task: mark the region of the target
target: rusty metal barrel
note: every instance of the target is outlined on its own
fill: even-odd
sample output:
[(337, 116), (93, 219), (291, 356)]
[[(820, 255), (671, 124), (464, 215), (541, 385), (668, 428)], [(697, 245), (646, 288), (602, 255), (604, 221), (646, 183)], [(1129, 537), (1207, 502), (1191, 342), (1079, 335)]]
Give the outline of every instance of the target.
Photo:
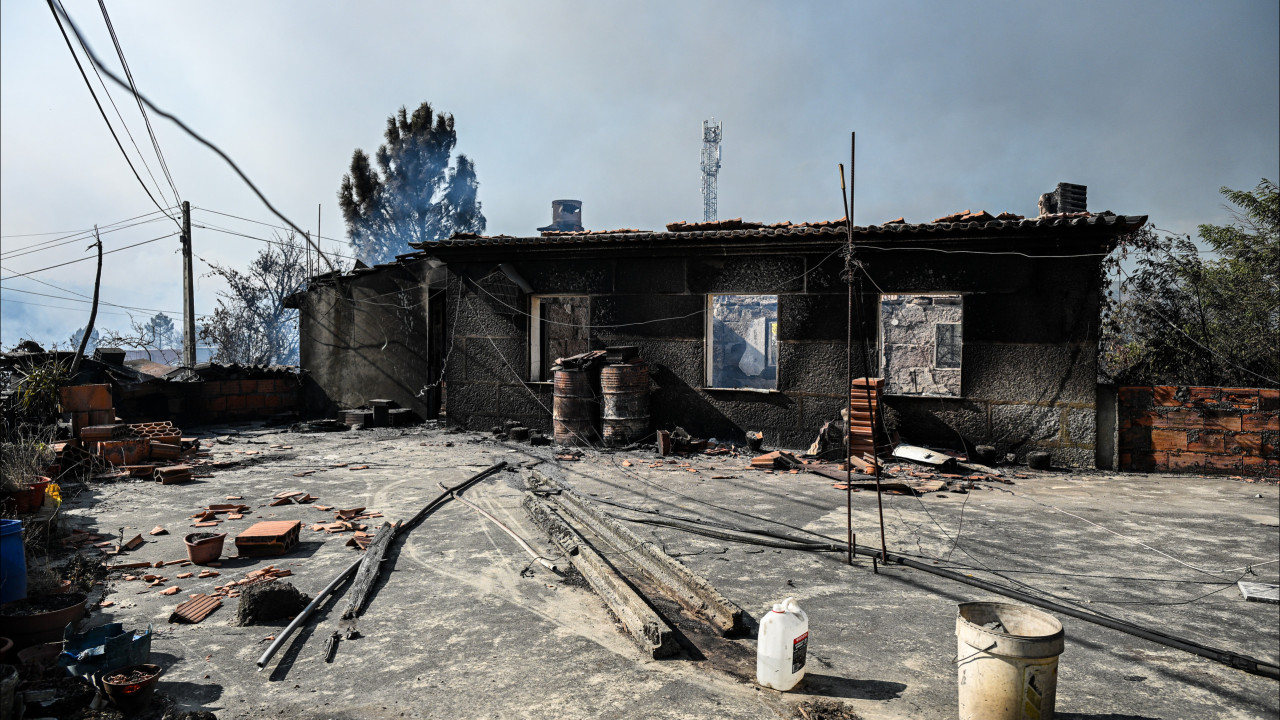
[(648, 364), (641, 362), (608, 365), (601, 370), (602, 422), (602, 436), (605, 446), (618, 447), (641, 441), (649, 434), (650, 417), (649, 406), (649, 377)]
[(563, 445), (590, 445), (599, 435), (598, 426), (600, 411), (596, 379), (586, 371), (561, 369), (554, 372), (553, 399), (553, 433), (555, 443)]

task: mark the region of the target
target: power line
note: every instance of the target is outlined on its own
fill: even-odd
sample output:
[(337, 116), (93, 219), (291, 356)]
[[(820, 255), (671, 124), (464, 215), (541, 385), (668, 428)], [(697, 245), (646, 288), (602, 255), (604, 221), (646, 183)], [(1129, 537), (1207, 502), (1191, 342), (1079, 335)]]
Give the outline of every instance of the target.
[[(8, 299), (2, 302), (64, 310), (76, 312), (81, 312), (83, 308), (73, 307), (67, 307), (27, 301)], [(132, 318), (133, 316), (127, 313), (105, 310), (99, 310), (99, 313), (123, 316)], [(3, 290), (10, 290), (10, 288), (3, 288)]]
[[(73, 260), (22, 273), (11, 275), (0, 279), (0, 282), (5, 282), (16, 278), (25, 277), (29, 275), (88, 260), (94, 259), (94, 255)], [(103, 253), (104, 255), (118, 252), (179, 235), (179, 231), (169, 234), (112, 250)]]
[[(304, 237), (318, 252), (332, 271), (337, 270), (316, 243), (313, 243), (303, 230), (276, 209), (259, 189), (224, 151), (192, 129), (178, 117), (161, 109), (145, 96), (133, 89), (103, 65), (89, 46), (85, 42), (85, 50), (91, 62), (122, 88), (129, 88), (141, 102), (158, 114), (176, 124), (191, 137), (215, 153), (229, 165), (237, 175), (252, 191), (273, 215), (277, 216), (296, 232)], [(67, 12), (59, 5), (57, 10), (71, 27), (73, 33), (83, 42), (83, 37), (78, 28)], [(53, 0), (47, 0), (53, 10)]]
[[(45, 247), (36, 248), (20, 251), (14, 251), (8, 254), (0, 255), (0, 258), (11, 260), (15, 258), (43, 251), (55, 249), (71, 244), (82, 242), (91, 238), (82, 235), (51, 245), (45, 242)], [(167, 219), (167, 217), (155, 218), (126, 225), (99, 232), (98, 234), (102, 235), (121, 230)]]
[[(231, 235), (279, 246), (290, 246), (287, 241), (274, 240), (246, 234), (216, 226), (199, 224), (193, 224), (192, 228), (206, 229)], [(333, 256), (345, 259), (355, 260), (357, 258), (330, 252)]]
[(114, 28), (103, 0), (99, 0), (98, 3), (106, 25), (130, 86), (131, 90), (136, 101), (163, 173), (177, 201), (181, 203), (181, 196), (172, 177), (150, 122), (146, 110), (138, 96), (135, 82)]
[[(92, 304), (92, 299), (82, 299), (8, 287), (2, 287), (0, 292), (16, 292), (87, 304)], [(99, 304), (124, 309), (130, 309), (142, 312), (153, 312), (176, 315), (182, 314), (175, 311), (122, 305), (99, 300)]]
[(142, 152), (134, 139), (127, 123), (124, 119), (117, 106), (101, 75), (96, 66), (92, 66), (102, 88), (118, 118), (146, 171), (151, 180), (155, 184), (158, 194), (165, 199), (160, 185), (151, 170)]
[[(207, 208), (194, 206), (192, 208), (215, 214), (269, 227), (279, 229), (290, 229), (288, 227), (227, 213), (214, 210)], [(355, 246), (354, 242), (348, 239), (343, 239), (320, 235), (317, 233), (312, 237)]]
[[(98, 99), (78, 57), (68, 37), (60, 19), (58, 9), (66, 16), (65, 9), (61, 9), (60, 4), (56, 10), (54, 0), (46, 0), (67, 46), (86, 85), (96, 105), (114, 140), (121, 152), (135, 177), (153, 203), (163, 212), (163, 208), (153, 195), (141, 178), (124, 148)], [(99, 68), (101, 65), (87, 48), (81, 35), (73, 26), (73, 30), (85, 51)]]
[[(0, 235), (0, 238), (17, 237), (28, 237), (48, 235), (62, 235), (63, 237), (38, 242), (15, 249), (9, 252), (14, 252), (76, 236), (91, 235), (94, 231), (94, 227), (77, 230), (69, 230), (19, 234)], [(161, 211), (153, 211), (110, 223), (98, 225), (99, 229), (109, 228), (127, 222), (156, 214)], [(172, 206), (165, 210), (173, 210)]]

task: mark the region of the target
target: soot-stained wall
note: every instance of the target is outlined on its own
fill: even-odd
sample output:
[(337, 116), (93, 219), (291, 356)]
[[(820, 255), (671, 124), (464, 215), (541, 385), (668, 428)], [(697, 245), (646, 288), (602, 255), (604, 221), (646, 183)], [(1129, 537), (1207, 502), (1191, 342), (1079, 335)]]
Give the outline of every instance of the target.
[[(361, 407), (373, 399), (390, 399), (426, 418), (435, 417), (439, 408), (438, 363), (431, 353), (433, 329), (431, 319), (440, 315), (430, 306), (439, 300), (441, 293), (430, 289), (432, 270), (425, 262), (408, 265), (389, 265), (339, 278), (315, 279), (307, 293), (295, 297), (299, 313), (301, 366), (307, 369), (331, 409)], [(441, 328), (434, 328), (437, 337)]]
[[(672, 251), (653, 250), (642, 256), (609, 258), (604, 252), (536, 256), (508, 250), (493, 258), (440, 256), (447, 260), (444, 366), (450, 419), (477, 431), (510, 419), (550, 431), (552, 385), (530, 382), (530, 297), (496, 264), (503, 261), (537, 294), (583, 294), (590, 297), (591, 346), (636, 345), (652, 369), (651, 415), (655, 430), (680, 426), (701, 437), (740, 438), (746, 430), (763, 430), (768, 445), (797, 448), (808, 446), (824, 422), (838, 417), (845, 402), (847, 289), (840, 277), (843, 261), (832, 252), (791, 251), (782, 243), (741, 254), (718, 248)], [(880, 293), (957, 293), (963, 296), (963, 352), (960, 397), (884, 396), (886, 422), (906, 441), (952, 447), (990, 444), (1021, 459), (1031, 450), (1048, 449), (1058, 464), (1095, 465), (1096, 353), (1100, 295), (1099, 257), (1033, 258), (1009, 253), (996, 255), (877, 251), (862, 254), (872, 281), (862, 299), (864, 328), (874, 339)], [(777, 294), (777, 390), (758, 392), (708, 389), (705, 332), (707, 294)], [(852, 358), (854, 376), (866, 375), (859, 351)]]

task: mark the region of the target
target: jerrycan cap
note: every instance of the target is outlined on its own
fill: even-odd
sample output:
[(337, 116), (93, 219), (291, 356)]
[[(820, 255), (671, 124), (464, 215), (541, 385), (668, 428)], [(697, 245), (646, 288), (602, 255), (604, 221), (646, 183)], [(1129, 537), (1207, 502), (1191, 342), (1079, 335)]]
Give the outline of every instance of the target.
[(794, 612), (799, 609), (794, 597), (787, 597), (784, 601), (773, 605), (772, 612), (781, 613), (789, 612)]

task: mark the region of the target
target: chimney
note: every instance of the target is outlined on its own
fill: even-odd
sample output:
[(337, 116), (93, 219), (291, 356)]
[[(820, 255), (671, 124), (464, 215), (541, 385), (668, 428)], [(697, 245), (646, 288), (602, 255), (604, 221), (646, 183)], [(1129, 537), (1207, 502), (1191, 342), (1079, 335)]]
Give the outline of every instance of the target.
[(550, 225), (538, 228), (539, 232), (557, 231), (564, 232), (579, 232), (585, 229), (581, 223), (581, 208), (582, 204), (581, 200), (566, 199), (552, 200), (552, 221)]
[(1049, 193), (1041, 194), (1039, 202), (1039, 215), (1078, 213), (1087, 212), (1087, 187), (1082, 185), (1060, 182), (1055, 190)]

